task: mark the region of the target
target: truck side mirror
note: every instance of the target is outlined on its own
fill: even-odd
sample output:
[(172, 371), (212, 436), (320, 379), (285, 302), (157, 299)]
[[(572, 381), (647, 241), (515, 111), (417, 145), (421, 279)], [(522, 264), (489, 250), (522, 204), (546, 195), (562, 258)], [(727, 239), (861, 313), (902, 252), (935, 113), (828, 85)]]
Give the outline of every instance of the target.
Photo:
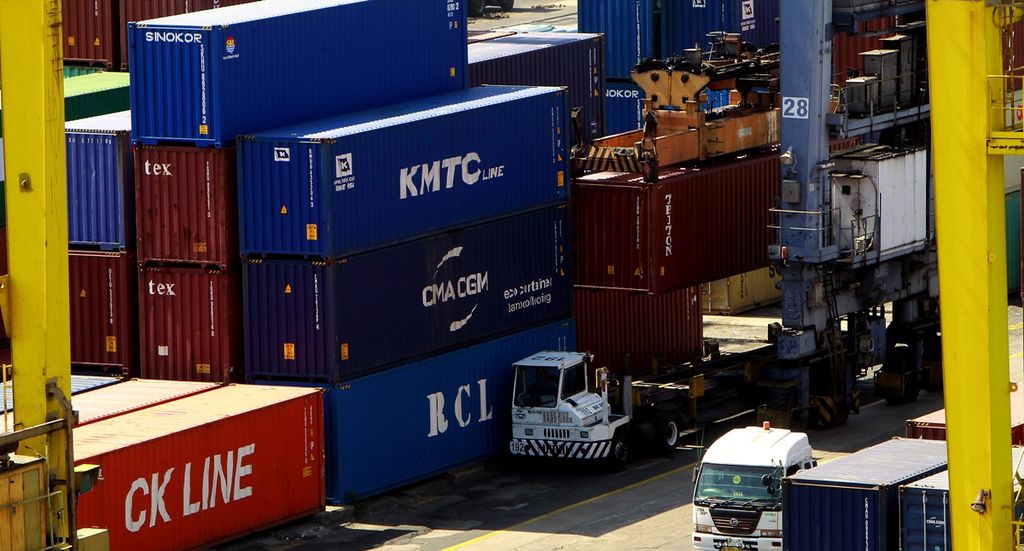
[(764, 474), (761, 479), (762, 485), (769, 488), (769, 493), (771, 493), (772, 483), (772, 479), (773, 477), (769, 474)]
[(776, 491), (775, 487), (771, 485), (768, 485), (766, 489), (767, 493), (770, 495), (774, 495)]

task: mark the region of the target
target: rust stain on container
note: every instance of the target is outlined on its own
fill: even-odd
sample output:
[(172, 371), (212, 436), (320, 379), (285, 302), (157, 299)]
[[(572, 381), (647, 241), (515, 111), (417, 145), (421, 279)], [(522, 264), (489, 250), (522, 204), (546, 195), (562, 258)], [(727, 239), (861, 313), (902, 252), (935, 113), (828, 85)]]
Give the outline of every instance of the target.
[[(654, 362), (677, 362), (699, 358), (703, 352), (703, 330), (699, 288), (691, 287), (653, 295), (644, 293), (610, 290), (576, 289), (574, 293), (574, 316), (577, 321), (577, 349), (595, 354), (594, 366), (605, 366), (617, 373), (629, 372), (634, 375), (650, 373)], [(628, 368), (624, 357), (629, 353)]]
[(136, 267), (132, 253), (87, 251), (69, 251), (69, 287), (71, 342), (71, 361), (73, 365), (97, 367), (117, 371), (125, 375), (133, 374), (137, 368), (138, 316), (136, 297)]
[(663, 169), (658, 183), (646, 183), (639, 174), (611, 173), (591, 174), (577, 180), (573, 192), (577, 287), (641, 291), (655, 293), (692, 286), (767, 266), (771, 219), (769, 209), (776, 205), (780, 186), (780, 167), (777, 152), (772, 151), (734, 156), (711, 163)]
[(219, 149), (211, 148), (164, 146), (136, 146), (135, 156), (138, 239), (138, 254), (141, 262), (186, 262), (223, 268), (238, 262), (238, 222), (234, 148)]
[(226, 382), (239, 379), (242, 373), (241, 366), (240, 278), (236, 270), (220, 271), (175, 267), (148, 267), (140, 270), (139, 297), (141, 325), (140, 374), (144, 378), (191, 381)]

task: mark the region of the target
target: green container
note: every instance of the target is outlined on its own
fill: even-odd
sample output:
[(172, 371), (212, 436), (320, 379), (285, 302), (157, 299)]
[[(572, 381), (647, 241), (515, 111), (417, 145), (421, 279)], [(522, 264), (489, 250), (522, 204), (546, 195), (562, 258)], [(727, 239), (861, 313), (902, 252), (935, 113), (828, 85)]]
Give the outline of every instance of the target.
[(65, 120), (70, 121), (122, 111), (129, 110), (129, 73), (100, 72), (65, 79), (64, 84), (65, 106)]
[(1006, 194), (1006, 231), (1007, 253), (1007, 275), (1008, 289), (1012, 291), (1020, 288), (1021, 282), (1021, 190)]
[(63, 69), (64, 78), (68, 78), (91, 74), (104, 71), (104, 69), (100, 67), (76, 66), (69, 66), (65, 65)]

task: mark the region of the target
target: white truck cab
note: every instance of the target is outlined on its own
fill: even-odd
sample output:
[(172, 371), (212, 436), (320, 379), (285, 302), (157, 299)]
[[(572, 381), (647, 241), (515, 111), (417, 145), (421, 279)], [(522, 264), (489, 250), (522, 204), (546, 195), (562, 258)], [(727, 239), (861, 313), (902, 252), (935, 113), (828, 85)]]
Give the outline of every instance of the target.
[(629, 417), (611, 413), (607, 395), (607, 371), (598, 369), (599, 386), (603, 389), (600, 395), (588, 390), (588, 365), (592, 358), (589, 354), (574, 352), (542, 351), (514, 363), (515, 377), (513, 396), (511, 454), (520, 456), (591, 460), (610, 459), (617, 463), (625, 463), (630, 456), (627, 436)]
[(814, 467), (816, 463), (806, 434), (773, 428), (766, 422), (762, 427), (748, 427), (732, 430), (717, 440), (707, 450), (700, 463), (693, 500), (693, 548), (701, 550), (729, 551), (752, 550), (780, 550), (782, 545), (782, 506), (781, 481), (783, 477)]

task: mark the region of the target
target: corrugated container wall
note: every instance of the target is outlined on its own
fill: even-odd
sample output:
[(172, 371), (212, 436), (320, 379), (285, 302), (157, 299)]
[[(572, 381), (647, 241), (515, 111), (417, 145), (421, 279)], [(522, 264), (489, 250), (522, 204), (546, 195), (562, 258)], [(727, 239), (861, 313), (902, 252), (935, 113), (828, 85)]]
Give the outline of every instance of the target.
[(66, 122), (66, 160), (67, 168), (68, 236), (70, 244), (94, 246), (106, 250), (119, 250), (133, 247), (135, 239), (134, 209), (135, 201), (133, 154), (130, 142), (131, 119), (129, 111)]
[(569, 315), (570, 289), (566, 207), (554, 207), (354, 256), (335, 263), (282, 260), (255, 261), (244, 264), (246, 372), (249, 377), (285, 377), (322, 380), (344, 379)]
[(921, 479), (946, 469), (946, 443), (926, 440), (893, 439), (783, 479), (783, 548), (790, 550), (828, 549), (832, 551), (863, 551), (889, 549), (899, 549), (900, 531), (899, 487)]
[(490, 84), (544, 86), (563, 86), (568, 88), (569, 106), (565, 125), (569, 130), (570, 143), (575, 143), (575, 128), (568, 120), (572, 109), (580, 107), (585, 139), (593, 139), (604, 135), (604, 39), (602, 35), (566, 33), (523, 33), (469, 44), (469, 57), (470, 84), (474, 86)]
[(657, 184), (645, 183), (639, 174), (600, 173), (584, 176), (575, 182), (573, 192), (577, 285), (583, 287), (659, 292), (691, 286), (766, 266), (769, 241), (769, 211), (779, 195), (780, 173), (777, 152), (736, 155), (701, 165), (663, 169)]
[(607, 81), (605, 87), (605, 135), (612, 135), (639, 129), (643, 126), (643, 102), (645, 95), (643, 89), (631, 81)]
[(126, 69), (128, 62), (128, 44), (127, 31), (128, 23), (175, 15), (247, 3), (255, 0), (119, 0), (120, 55), (119, 62), (122, 69)]
[(239, 140), (239, 210), (243, 255), (294, 255), (324, 259), (336, 258), (461, 225), (565, 201), (568, 195), (567, 155), (564, 130), (565, 90), (560, 88), (480, 87), (385, 108), (265, 133)]
[[(121, 384), (122, 379), (112, 376), (72, 374), (70, 378), (70, 389), (73, 401), (78, 396), (85, 393), (115, 385)], [(14, 400), (13, 381), (9, 379), (0, 386), (2, 388), (3, 402), (0, 402), (6, 405), (6, 411), (13, 411), (14, 405)]]
[(233, 385), (75, 428), (75, 464), (98, 464), (104, 476), (90, 491), (79, 496), (77, 526), (109, 529), (110, 549), (144, 549), (152, 551), (204, 548), (228, 539), (246, 535), (322, 510), (324, 504), (323, 399), (321, 391), (309, 389)]
[[(942, 409), (917, 418), (906, 420), (906, 438), (919, 438), (931, 440), (946, 440), (946, 425), (945, 410)], [(1015, 396), (1010, 402), (1011, 409), (1010, 424), (1011, 444), (1020, 446), (1024, 446), (1024, 401)]]
[(224, 268), (238, 262), (238, 233), (236, 179), (236, 153), (234, 148), (217, 149), (209, 148), (162, 146), (136, 146), (135, 176), (137, 185), (138, 254), (140, 262), (185, 262)]
[(779, 43), (780, 13), (780, 0), (741, 0), (738, 7), (740, 24), (740, 30), (743, 41), (753, 44), (759, 48)]
[(617, 374), (628, 373), (635, 375), (649, 373), (655, 362), (659, 364), (697, 359), (703, 355), (703, 330), (699, 289), (690, 287), (653, 295), (642, 293), (612, 290), (576, 289), (574, 293), (573, 313), (578, 325), (579, 350), (594, 353), (596, 367), (607, 367)]
[(863, 52), (881, 48), (880, 38), (885, 37), (884, 33), (877, 36), (867, 36), (873, 32), (878, 32), (893, 28), (896, 22), (890, 18), (881, 18), (863, 23), (863, 34), (852, 34), (845, 32), (838, 32), (834, 34), (832, 41), (833, 45), (832, 52), (832, 71), (834, 84), (844, 84), (848, 77), (863, 75), (863, 59), (859, 54)]
[(136, 379), (132, 379), (72, 396), (72, 404), (78, 415), (77, 427), (164, 403), (221, 387), (216, 383), (209, 383)]
[(702, 313), (716, 315), (734, 315), (767, 305), (779, 302), (781, 298), (781, 292), (777, 285), (781, 280), (781, 275), (776, 273), (770, 267), (761, 269), (709, 282), (701, 286), (702, 304)]
[(63, 36), (63, 56), (65, 61), (104, 66), (108, 68), (118, 66), (118, 49), (115, 29), (118, 25), (117, 6), (114, 0), (62, 0), (61, 9)]
[(578, 3), (578, 28), (581, 33), (605, 33), (605, 75), (609, 78), (628, 79), (633, 68), (640, 60), (659, 55), (656, 48), (654, 0), (583, 0)]
[[(132, 81), (133, 139), (150, 144), (160, 141), (182, 141), (220, 146), (232, 142), (237, 135), (379, 106), (465, 88), (467, 81), (465, 4), (457, 2), (410, 0), (310, 0), (300, 3), (283, 0), (264, 1), (129, 24), (129, 53)], [(324, 66), (323, 59), (343, 60), (341, 67)]]
[(242, 367), (240, 309), (240, 290), (237, 283), (238, 271), (209, 271), (186, 268), (148, 267), (140, 272), (139, 305), (141, 322), (140, 375), (144, 378), (213, 382), (227, 382), (241, 377)]
[[(327, 495), (330, 502), (346, 502), (371, 496), (402, 485), (415, 482), (465, 463), (499, 453), (507, 448), (510, 436), (512, 387), (511, 364), (540, 350), (575, 350), (575, 332), (571, 320), (547, 325), (354, 380), (344, 385), (328, 388), (325, 400), (327, 447)], [(382, 396), (386, 396), (387, 407), (382, 407)]]
[(127, 375), (135, 373), (138, 362), (138, 304), (136, 300), (137, 285), (135, 259), (129, 252), (69, 251), (69, 292), (71, 343), (71, 363), (75, 366), (97, 367)]
[(685, 49), (698, 47), (703, 51), (707, 50), (710, 44), (707, 34), (715, 31), (740, 32), (738, 14), (735, 13), (735, 0), (704, 0), (699, 2), (691, 0), (661, 0), (661, 26), (662, 38), (659, 57), (669, 57), (683, 54)]

